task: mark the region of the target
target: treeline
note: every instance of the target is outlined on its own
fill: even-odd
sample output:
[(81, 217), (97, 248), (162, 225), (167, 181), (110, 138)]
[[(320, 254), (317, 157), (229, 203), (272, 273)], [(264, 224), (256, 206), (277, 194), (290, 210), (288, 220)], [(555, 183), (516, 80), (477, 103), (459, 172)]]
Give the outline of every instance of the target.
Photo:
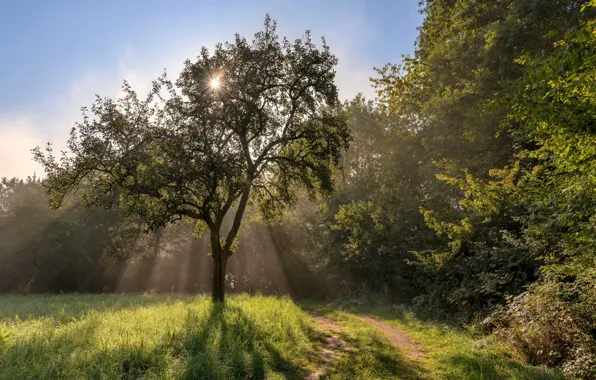
[[(319, 200), (303, 198), (275, 222), (262, 222), (256, 211), (245, 217), (236, 254), (229, 260), (228, 290), (329, 297), (377, 294), (397, 302), (410, 304), (421, 313), (473, 322), (515, 344), (532, 363), (560, 366), (569, 373), (586, 378), (596, 377), (596, 82), (596, 2), (575, 0), (504, 0), (485, 2), (466, 0), (427, 0), (422, 7), (425, 17), (413, 56), (380, 69), (374, 82), (379, 96), (374, 102), (360, 96), (342, 105), (352, 133), (352, 141), (335, 174), (335, 195)], [(120, 211), (81, 207), (76, 195), (61, 210), (51, 211), (40, 179), (3, 180), (0, 191), (0, 290), (6, 292), (87, 291), (206, 291), (210, 288), (211, 264), (208, 241), (196, 225), (183, 223), (147, 234), (143, 224)]]
[[(194, 224), (185, 222), (151, 231), (137, 217), (125, 214), (123, 210), (86, 207), (82, 197), (75, 194), (60, 209), (52, 210), (48, 207), (49, 197), (42, 181), (34, 176), (23, 180), (3, 178), (0, 183), (0, 292), (22, 293), (67, 292), (209, 292), (211, 288), (212, 261), (210, 257), (209, 239)], [(305, 247), (306, 232), (287, 217), (284, 224), (274, 227), (255, 220), (246, 222), (236, 255), (231, 259), (227, 281), (230, 291), (275, 294), (290, 294), (301, 297), (332, 295), (330, 284), (324, 285), (310, 271), (305, 260), (288, 247)], [(231, 219), (222, 228), (229, 228)]]
[(312, 264), (353, 292), (381, 293), (400, 302), (408, 302), (425, 315), (454, 317), (498, 334), (525, 353), (531, 363), (561, 366), (566, 372), (584, 378), (596, 377), (596, 21), (596, 2), (568, 0), (507, 0), (490, 2), (433, 0), (424, 2), (424, 18), (414, 56), (404, 58), (402, 64), (383, 66), (374, 82), (380, 98), (374, 104), (359, 97), (345, 105), (354, 139), (340, 170), (336, 195), (315, 205), (314, 216), (305, 218), (313, 246), (308, 249)]

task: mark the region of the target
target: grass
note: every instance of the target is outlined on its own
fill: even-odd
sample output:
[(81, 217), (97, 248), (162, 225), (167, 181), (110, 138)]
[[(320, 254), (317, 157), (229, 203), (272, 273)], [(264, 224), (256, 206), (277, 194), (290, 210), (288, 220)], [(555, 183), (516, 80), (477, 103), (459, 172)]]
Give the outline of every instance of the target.
[(389, 342), (373, 327), (351, 313), (325, 305), (305, 304), (304, 308), (329, 317), (339, 322), (342, 327), (341, 337), (345, 340), (349, 348), (339, 359), (333, 362), (328, 373), (330, 379), (360, 379), (364, 380), (373, 379), (428, 379), (428, 372), (418, 362), (407, 357)]
[[(328, 375), (332, 379), (562, 379), (561, 373), (525, 365), (519, 355), (491, 337), (475, 337), (470, 332), (433, 321), (423, 320), (410, 313), (389, 308), (341, 307), (337, 304), (304, 303), (299, 306), (288, 298), (239, 295), (228, 297), (225, 305), (214, 304), (206, 296), (146, 295), (75, 295), (0, 296), (0, 379), (302, 379), (321, 365), (318, 351), (324, 343), (322, 333), (316, 331), (314, 321), (304, 310), (314, 311), (337, 320), (342, 327), (341, 337), (349, 348), (330, 364)], [(353, 314), (356, 313), (372, 315), (406, 332), (418, 343), (424, 345), (424, 357), (409, 357), (407, 351), (392, 346), (379, 331)]]
[(436, 321), (419, 318), (413, 313), (403, 309), (390, 307), (350, 306), (327, 305), (323, 307), (315, 304), (307, 304), (307, 308), (344, 320), (347, 326), (353, 326), (347, 330), (360, 328), (362, 322), (354, 321), (353, 313), (366, 314), (379, 319), (405, 332), (413, 338), (414, 342), (424, 345), (425, 358), (421, 360), (403, 355), (399, 359), (401, 368), (409, 368), (409, 372), (404, 375), (414, 378), (494, 380), (505, 379), (557, 380), (566, 378), (558, 371), (524, 364), (523, 357), (491, 335), (475, 336), (471, 331)]
[(59, 295), (55, 296), (5, 296), (0, 298), (0, 322), (1, 326), (0, 355), (0, 379), (81, 379), (160, 378), (225, 379), (282, 379), (304, 378), (312, 363), (317, 336), (311, 320), (288, 298), (233, 296), (224, 305), (213, 304), (207, 297), (178, 296), (90, 295)]

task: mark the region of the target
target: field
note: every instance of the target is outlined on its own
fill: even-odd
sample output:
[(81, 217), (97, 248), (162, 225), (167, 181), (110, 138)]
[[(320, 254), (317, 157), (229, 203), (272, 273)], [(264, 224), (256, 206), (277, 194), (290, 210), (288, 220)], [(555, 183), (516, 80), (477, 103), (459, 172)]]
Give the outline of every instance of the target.
[(240, 295), (229, 297), (225, 304), (213, 304), (207, 296), (159, 295), (91, 295), (0, 296), (0, 378), (5, 379), (155, 379), (187, 378), (192, 379), (299, 379), (326, 376), (335, 379), (444, 379), (560, 379), (560, 375), (544, 369), (523, 365), (520, 358), (490, 337), (474, 338), (466, 331), (431, 322), (425, 322), (408, 313), (396, 313), (392, 308), (342, 308), (335, 304), (306, 303), (297, 304), (289, 298)]

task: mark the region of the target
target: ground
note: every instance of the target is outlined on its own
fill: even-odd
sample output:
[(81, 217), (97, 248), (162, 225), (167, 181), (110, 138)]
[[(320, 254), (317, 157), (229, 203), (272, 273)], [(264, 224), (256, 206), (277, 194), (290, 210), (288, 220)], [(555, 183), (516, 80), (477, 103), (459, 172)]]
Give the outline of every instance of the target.
[(412, 314), (390, 307), (371, 308), (342, 306), (338, 303), (303, 302), (297, 303), (288, 298), (240, 295), (229, 297), (225, 304), (213, 304), (207, 296), (161, 295), (68, 295), (16, 296), (0, 296), (0, 379), (77, 379), (86, 378), (109, 379), (178, 379), (318, 379), (562, 379), (561, 375), (549, 370), (524, 365), (523, 360), (503, 344), (490, 337), (473, 337), (468, 331), (421, 319)]

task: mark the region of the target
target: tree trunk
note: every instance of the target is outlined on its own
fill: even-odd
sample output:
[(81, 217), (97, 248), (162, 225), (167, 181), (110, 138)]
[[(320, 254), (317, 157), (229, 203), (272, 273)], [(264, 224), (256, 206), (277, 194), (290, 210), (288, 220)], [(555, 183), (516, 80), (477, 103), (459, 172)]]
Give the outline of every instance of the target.
[(225, 294), (225, 273), (227, 260), (227, 256), (222, 248), (221, 241), (219, 235), (219, 227), (216, 232), (211, 231), (211, 243), (213, 262), (212, 292), (212, 298), (213, 302), (223, 302)]
[(214, 262), (213, 263), (212, 293), (212, 298), (213, 302), (223, 302), (225, 295), (225, 276), (226, 266), (227, 260), (224, 255), (220, 255), (219, 258), (213, 257)]
[[(224, 301), (225, 291), (225, 275), (227, 260), (231, 255), (233, 242), (237, 235), (248, 200), (251, 187), (250, 183), (245, 186), (239, 202), (230, 231), (225, 239), (223, 246), (219, 233), (221, 225), (221, 220), (210, 224), (212, 254), (214, 262), (213, 269), (212, 296), (213, 302), (220, 302)], [(226, 215), (223, 212), (222, 218)]]

